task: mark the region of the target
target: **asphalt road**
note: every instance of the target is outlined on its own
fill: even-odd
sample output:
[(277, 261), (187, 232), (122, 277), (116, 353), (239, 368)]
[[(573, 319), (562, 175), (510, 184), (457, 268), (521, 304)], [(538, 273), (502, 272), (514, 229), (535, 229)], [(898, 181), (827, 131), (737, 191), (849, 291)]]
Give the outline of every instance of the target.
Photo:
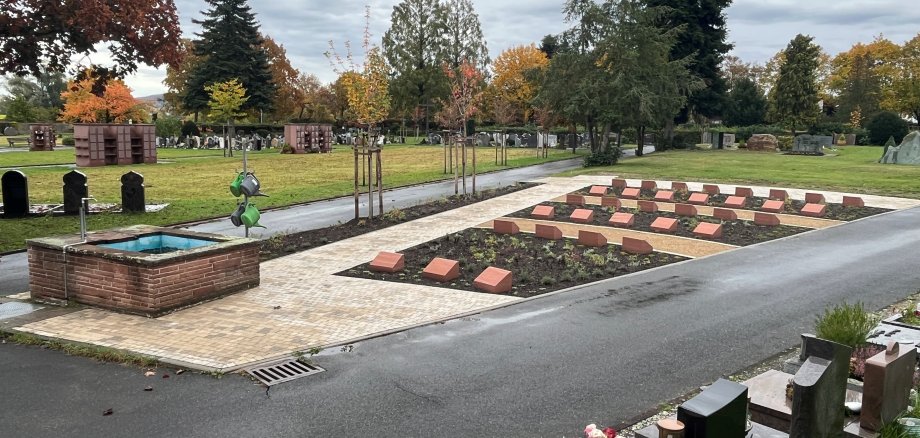
[[(329, 371), (278, 386), (268, 392), (235, 374), (219, 380), (188, 373), (168, 379), (143, 377), (141, 370), (89, 361), (29, 347), (0, 345), (0, 422), (9, 436), (143, 436), (334, 437), (341, 436), (420, 437), (447, 435), (461, 437), (574, 437), (589, 423), (613, 424), (635, 417), (714, 379), (747, 367), (798, 343), (798, 334), (812, 329), (815, 317), (828, 305), (857, 300), (877, 309), (917, 291), (920, 279), (915, 260), (920, 237), (920, 209), (912, 209), (607, 281), (468, 318), (420, 328), (359, 343), (347, 352), (324, 353), (313, 359)], [(107, 407), (116, 410), (112, 416), (101, 416)], [(154, 392), (141, 391), (146, 384), (154, 384)]]

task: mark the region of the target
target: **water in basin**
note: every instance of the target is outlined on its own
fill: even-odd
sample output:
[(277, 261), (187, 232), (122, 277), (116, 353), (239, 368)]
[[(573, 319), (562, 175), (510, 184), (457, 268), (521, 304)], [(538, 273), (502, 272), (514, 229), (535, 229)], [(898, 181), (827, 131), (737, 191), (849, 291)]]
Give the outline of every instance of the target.
[(125, 241), (97, 244), (97, 246), (124, 251), (129, 251), (146, 253), (151, 254), (158, 254), (190, 249), (216, 244), (217, 242), (210, 240), (156, 233), (147, 235), (140, 236), (137, 238)]

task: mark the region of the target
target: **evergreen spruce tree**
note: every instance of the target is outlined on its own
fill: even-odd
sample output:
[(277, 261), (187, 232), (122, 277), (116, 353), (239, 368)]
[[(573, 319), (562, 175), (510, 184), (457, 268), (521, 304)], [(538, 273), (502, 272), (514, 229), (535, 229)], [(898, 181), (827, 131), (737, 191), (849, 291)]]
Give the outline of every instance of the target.
[(444, 0), (443, 7), (445, 11), (445, 23), (446, 31), (443, 37), (443, 58), (452, 68), (457, 69), (465, 60), (474, 65), (478, 70), (485, 71), (491, 62), (488, 53), (488, 49), (481, 30), (480, 20), (470, 0)]
[(767, 102), (765, 95), (754, 80), (746, 77), (741, 77), (733, 81), (733, 84), (725, 110), (724, 119), (725, 123), (730, 126), (748, 126), (762, 124), (766, 116)]
[(728, 87), (719, 69), (726, 53), (732, 48), (732, 44), (726, 42), (727, 36), (726, 22), (723, 10), (731, 4), (731, 0), (645, 0), (650, 7), (666, 7), (664, 28), (681, 28), (670, 54), (671, 60), (690, 59), (688, 67), (692, 73), (703, 81), (704, 87), (698, 89), (689, 95), (687, 102), (675, 121), (680, 124), (688, 121), (691, 114), (712, 118), (722, 115)]
[(204, 13), (205, 19), (192, 21), (202, 26), (202, 33), (195, 34), (200, 38), (195, 41), (195, 55), (203, 59), (189, 75), (184, 103), (185, 108), (196, 112), (208, 108), (209, 95), (204, 88), (209, 85), (237, 78), (247, 92), (249, 98), (241, 108), (268, 111), (272, 109), (272, 100), (275, 90), (266, 54), (261, 46), (262, 42), (255, 17), (245, 0), (205, 0), (212, 8)]
[(789, 44), (784, 52), (786, 61), (780, 68), (775, 87), (770, 91), (771, 115), (774, 120), (783, 124), (789, 128), (792, 135), (795, 136), (796, 129), (806, 127), (813, 123), (816, 119), (818, 114), (818, 92), (817, 71), (819, 64), (820, 48), (812, 42), (814, 38), (798, 34)]

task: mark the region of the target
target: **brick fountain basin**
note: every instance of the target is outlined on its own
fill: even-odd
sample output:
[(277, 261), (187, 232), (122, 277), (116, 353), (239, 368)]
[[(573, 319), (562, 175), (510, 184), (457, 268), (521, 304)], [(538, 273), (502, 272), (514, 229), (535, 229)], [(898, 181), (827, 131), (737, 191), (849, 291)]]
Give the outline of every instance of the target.
[(178, 308), (256, 286), (260, 283), (259, 240), (144, 225), (126, 227), (89, 233), (85, 243), (77, 236), (69, 235), (27, 240), (31, 298), (42, 301), (72, 301), (113, 310), (148, 316), (158, 316)]

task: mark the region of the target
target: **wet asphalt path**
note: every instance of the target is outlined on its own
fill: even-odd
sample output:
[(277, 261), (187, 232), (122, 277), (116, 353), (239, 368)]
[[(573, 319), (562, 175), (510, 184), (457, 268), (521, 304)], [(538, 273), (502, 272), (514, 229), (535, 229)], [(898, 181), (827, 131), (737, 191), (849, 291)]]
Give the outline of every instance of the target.
[[(0, 424), (14, 436), (298, 436), (322, 437), (343, 436), (414, 437), (445, 435), (464, 437), (573, 437), (588, 423), (612, 424), (630, 419), (696, 387), (760, 361), (798, 343), (798, 333), (811, 330), (815, 318), (827, 305), (859, 300), (876, 309), (902, 298), (920, 288), (915, 252), (920, 242), (920, 209), (911, 209), (600, 283), (464, 319), (429, 326), (359, 343), (349, 352), (323, 353), (313, 359), (329, 371), (265, 391), (237, 374), (218, 380), (188, 373), (168, 379), (146, 379), (138, 369), (98, 363), (29, 347), (0, 345)], [(143, 385), (154, 383), (154, 392), (142, 392)], [(115, 415), (102, 417), (105, 408), (115, 408)]]

